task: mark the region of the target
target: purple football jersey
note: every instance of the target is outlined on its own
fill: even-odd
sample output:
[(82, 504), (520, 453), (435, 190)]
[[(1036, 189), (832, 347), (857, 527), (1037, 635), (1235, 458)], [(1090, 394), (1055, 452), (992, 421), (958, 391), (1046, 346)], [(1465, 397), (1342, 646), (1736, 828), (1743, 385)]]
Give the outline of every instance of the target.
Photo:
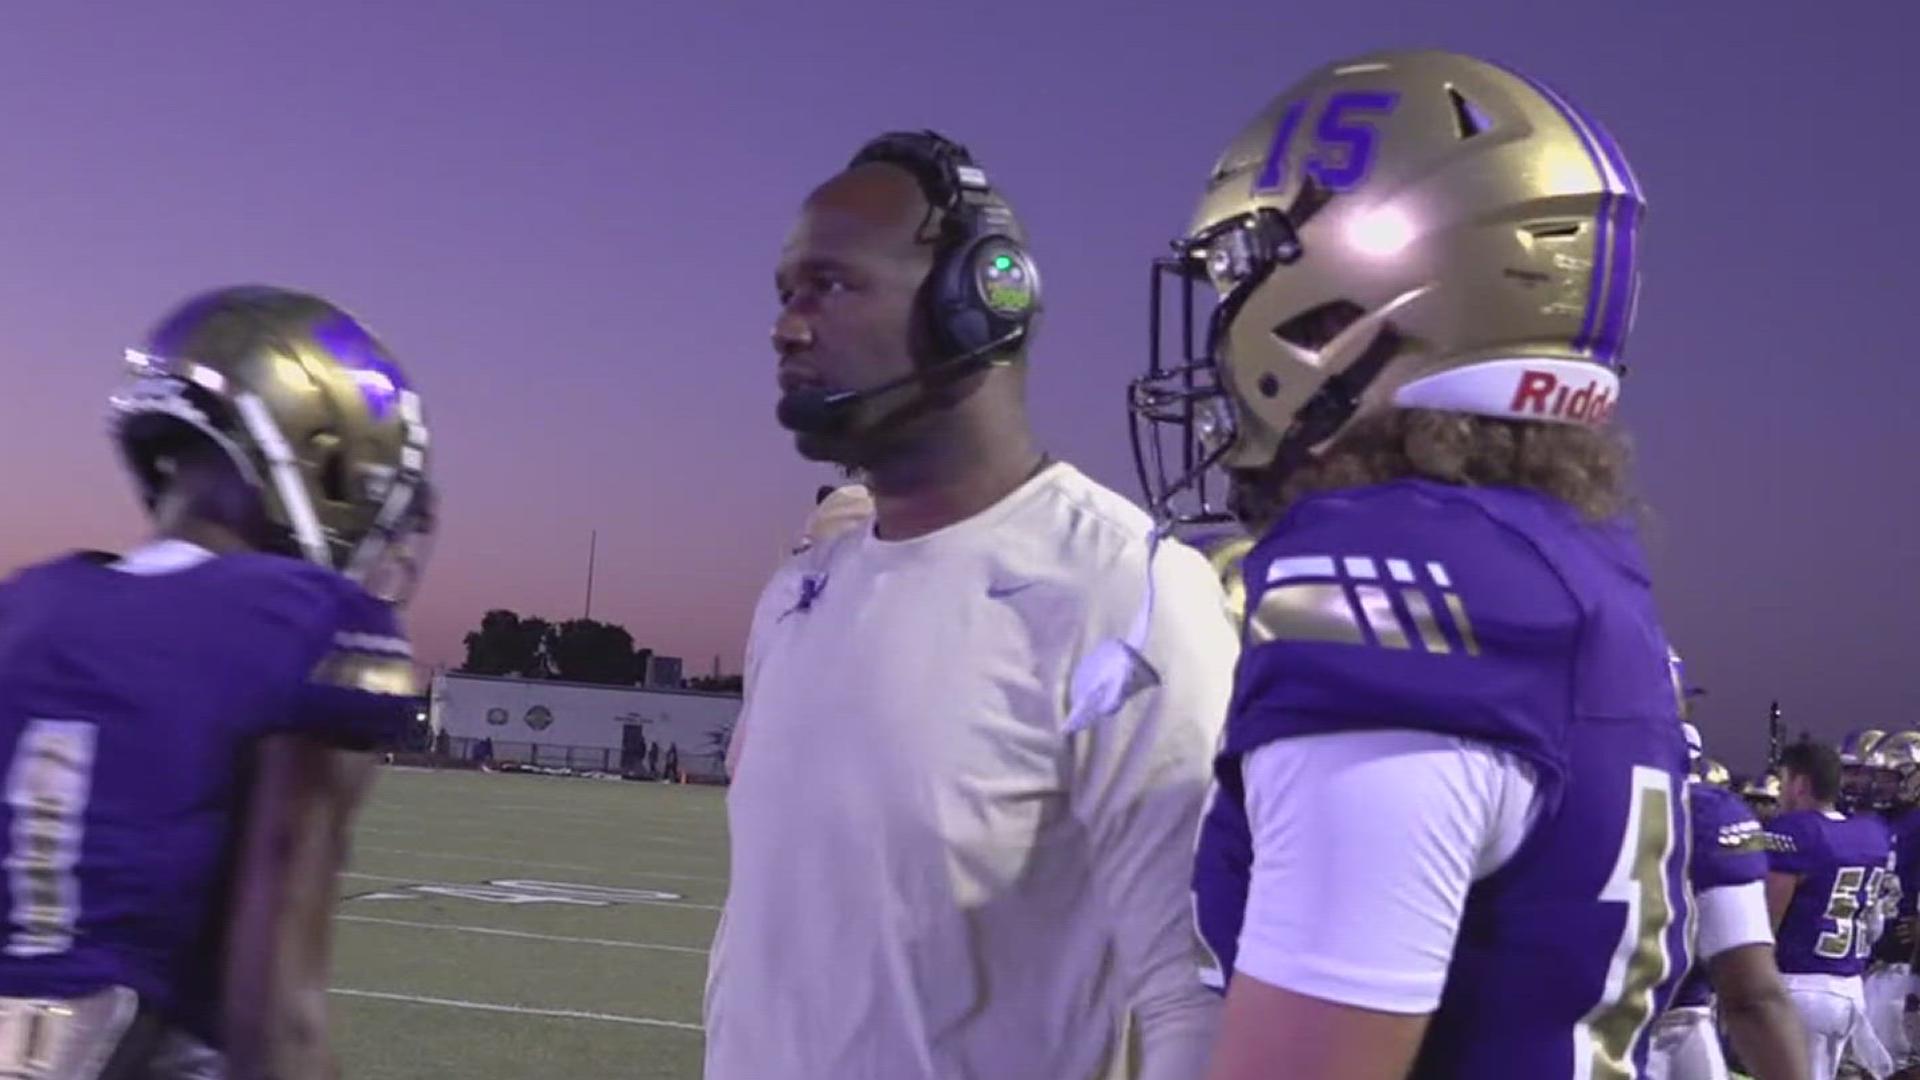
[(1908, 809), (1894, 816), (1890, 823), (1895, 855), (1895, 873), (1901, 889), (1899, 911), (1904, 916), (1914, 915), (1916, 910), (1916, 898), (1920, 896), (1920, 809)]
[(1246, 559), (1247, 612), (1243, 652), (1195, 865), (1196, 921), (1221, 971), (1231, 978), (1253, 856), (1239, 775), (1242, 757), (1267, 742), (1292, 736), (1411, 727), (1491, 745), (1525, 762), (1536, 776), (1540, 811), (1524, 843), (1502, 868), (1470, 888), (1444, 991), (1413, 1074), (1416, 1078), (1632, 1076), (1645, 1058), (1648, 1022), (1666, 1008), (1687, 966), (1685, 747), (1667, 669), (1667, 650), (1636, 541), (1625, 527), (1586, 523), (1563, 504), (1529, 492), (1403, 481), (1309, 497), (1292, 507)]
[(0, 949), (0, 996), (67, 998), (116, 984), (133, 988), (161, 1016), (209, 1040), (226, 866), (244, 798), (246, 753), (254, 739), (275, 732), (303, 732), (346, 746), (392, 741), (411, 718), (411, 660), (390, 609), (338, 574), (291, 558), (237, 553), (159, 576), (122, 573), (101, 557), (73, 556), (24, 571), (0, 586), (0, 758), (6, 785), (0, 832), (7, 842), (0, 902), (6, 912), (6, 941)]
[(1777, 957), (1781, 972), (1858, 976), (1864, 971), (1871, 947), (1865, 935), (1868, 912), (1882, 894), (1892, 851), (1892, 835), (1885, 822), (1870, 814), (1851, 817), (1808, 810), (1781, 814), (1768, 823), (1769, 871), (1799, 876), (1800, 880), (1778, 929)]
[[(1914, 888), (1920, 884), (1920, 831), (1920, 810), (1907, 809), (1884, 817), (1888, 824), (1893, 850), (1893, 872), (1883, 879), (1885, 891), (1898, 897), (1892, 915), (1902, 921), (1912, 919), (1915, 913)], [(1910, 939), (1903, 942), (1893, 930), (1895, 921), (1891, 917), (1883, 934), (1873, 947), (1870, 963), (1911, 963), (1915, 946)]]
[[(1732, 793), (1696, 780), (1689, 783), (1687, 791), (1692, 840), (1688, 879), (1696, 896), (1716, 888), (1763, 882), (1768, 869), (1764, 832), (1744, 801)], [(1697, 958), (1672, 1002), (1672, 1007), (1707, 1006), (1712, 996), (1704, 961)]]

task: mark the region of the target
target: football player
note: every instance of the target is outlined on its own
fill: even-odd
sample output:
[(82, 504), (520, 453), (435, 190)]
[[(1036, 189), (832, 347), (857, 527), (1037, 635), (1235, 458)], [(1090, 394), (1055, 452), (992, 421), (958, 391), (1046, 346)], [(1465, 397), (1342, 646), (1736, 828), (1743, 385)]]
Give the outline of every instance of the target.
[(1907, 731), (1887, 735), (1868, 755), (1869, 763), (1896, 777), (1885, 812), (1894, 847), (1894, 874), (1889, 877), (1886, 901), (1888, 931), (1877, 941), (1863, 985), (1869, 1021), (1898, 1067), (1909, 1068), (1920, 1063), (1916, 1056), (1908, 1002), (1917, 989), (1914, 974), (1916, 893), (1920, 893), (1920, 733)]
[[(261, 740), (295, 736), (357, 749), (399, 739), (413, 715), (411, 657), (382, 584), (405, 564), (427, 502), (421, 405), (402, 372), (352, 317), (317, 297), (253, 286), (204, 294), (175, 309), (128, 358), (134, 373), (112, 399), (113, 435), (152, 517), (155, 539), (121, 556), (81, 552), (23, 571), (0, 586), (0, 745), (7, 785), (0, 834), (10, 838), (0, 899), (7, 913), (0, 980), (0, 1075), (75, 1080), (126, 1076), (217, 1077), (223, 1044), (233, 1079), (266, 1075), (256, 1064), (281, 995), (263, 981), (226, 986), (228, 998), (254, 1007), (222, 1012), (222, 948), (275, 948), (269, 938), (226, 933), (222, 913), (248, 780), (243, 767)], [(234, 958), (240, 977), (276, 970), (268, 958)], [(284, 881), (272, 852), (248, 870)]]
[(1215, 792), (1201, 832), (1195, 877), (1197, 916), (1227, 993), (1212, 1079), (1633, 1076), (1645, 1061), (1647, 1032), (1687, 968), (1685, 751), (1645, 562), (1625, 522), (1624, 455), (1609, 427), (1637, 282), (1642, 192), (1612, 136), (1569, 99), (1529, 77), (1471, 57), (1441, 52), (1384, 52), (1328, 65), (1281, 94), (1235, 138), (1214, 166), (1191, 230), (1164, 262), (1188, 292), (1209, 283), (1219, 295), (1209, 317), (1178, 320), (1207, 334), (1176, 363), (1155, 356), (1130, 395), (1148, 502), (1165, 517), (1206, 520), (1218, 510), (1188, 496), (1213, 465), (1230, 471), (1229, 505), (1264, 537), (1245, 561), (1247, 622)]
[(1778, 964), (1805, 1029), (1810, 1076), (1817, 1080), (1832, 1080), (1849, 1050), (1876, 1076), (1885, 1076), (1893, 1065), (1867, 1019), (1861, 978), (1877, 932), (1880, 900), (1892, 863), (1892, 838), (1885, 823), (1871, 814), (1849, 817), (1834, 809), (1841, 783), (1841, 758), (1832, 748), (1802, 740), (1783, 751), (1781, 811), (1766, 827), (1770, 851), (1766, 893), (1777, 940)]
[[(1763, 882), (1768, 871), (1762, 827), (1736, 795), (1710, 782), (1703, 773), (1707, 763), (1698, 730), (1690, 721), (1684, 724), (1693, 772), (1686, 787), (1692, 842), (1688, 873), (1697, 904), (1693, 964), (1669, 1008), (1655, 1023), (1645, 1074), (1648, 1080), (1725, 1080), (1729, 1074), (1713, 1018), (1715, 1005), (1747, 1073), (1757, 1080), (1802, 1080), (1806, 1075), (1804, 1043), (1799, 1023), (1776, 966)], [(1682, 715), (1689, 713), (1677, 654), (1671, 654), (1677, 691), (1682, 691)]]

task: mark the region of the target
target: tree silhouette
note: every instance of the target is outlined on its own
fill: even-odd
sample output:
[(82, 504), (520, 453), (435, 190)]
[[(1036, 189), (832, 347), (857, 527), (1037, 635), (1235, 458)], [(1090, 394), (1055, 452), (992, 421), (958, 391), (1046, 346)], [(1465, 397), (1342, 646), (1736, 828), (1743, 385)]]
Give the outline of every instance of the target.
[[(652, 648), (636, 647), (630, 632), (621, 625), (588, 619), (574, 619), (556, 623), (537, 617), (524, 617), (509, 609), (487, 610), (478, 629), (465, 635), (466, 660), (455, 670), (470, 674), (560, 680), (627, 687), (644, 683), (654, 654)], [(740, 693), (742, 680), (738, 675), (697, 678), (683, 682), (688, 687), (716, 692)]]
[(551, 629), (547, 638), (546, 652), (550, 660), (553, 677), (563, 680), (608, 685), (634, 685), (640, 681), (642, 674), (631, 634), (622, 626), (586, 619), (564, 621)]
[(457, 670), (474, 674), (531, 678), (551, 678), (551, 670), (546, 649), (551, 628), (547, 621), (537, 617), (523, 618), (516, 612), (506, 609), (492, 609), (484, 615), (479, 629), (465, 635), (466, 660)]

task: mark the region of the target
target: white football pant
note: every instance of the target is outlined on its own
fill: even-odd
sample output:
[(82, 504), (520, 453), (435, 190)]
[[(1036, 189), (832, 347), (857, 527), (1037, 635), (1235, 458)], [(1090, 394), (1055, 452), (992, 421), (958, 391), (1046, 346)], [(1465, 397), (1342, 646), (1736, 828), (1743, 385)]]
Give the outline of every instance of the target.
[(1863, 985), (1867, 1019), (1878, 1039), (1897, 1065), (1906, 1065), (1914, 1052), (1905, 1011), (1906, 998), (1914, 988), (1914, 980), (1908, 965), (1900, 964), (1876, 968), (1864, 976)]
[(1783, 980), (1805, 1030), (1810, 1080), (1834, 1080), (1850, 1048), (1857, 1062), (1877, 1078), (1891, 1074), (1893, 1062), (1869, 1025), (1862, 983), (1859, 978), (1803, 974), (1783, 974)]
[(1677, 1007), (1663, 1014), (1654, 1024), (1647, 1063), (1646, 1080), (1727, 1080), (1729, 1074), (1709, 1008), (1704, 1007)]

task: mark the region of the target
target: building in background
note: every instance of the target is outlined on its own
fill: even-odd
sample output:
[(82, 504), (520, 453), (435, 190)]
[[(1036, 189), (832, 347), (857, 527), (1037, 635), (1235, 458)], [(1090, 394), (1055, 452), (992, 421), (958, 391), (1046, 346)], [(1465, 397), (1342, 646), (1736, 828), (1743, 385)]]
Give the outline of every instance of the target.
[(644, 674), (645, 684), (648, 688), (676, 689), (681, 687), (684, 679), (684, 666), (682, 658), (657, 655), (651, 655), (648, 660), (647, 670)]
[(678, 747), (678, 763), (691, 780), (723, 781), (726, 750), (741, 706), (740, 696), (677, 689), (679, 661), (670, 657), (675, 675), (674, 688), (610, 686), (449, 673), (434, 677), (428, 719), (436, 740), (444, 733), (448, 754), (461, 760), (473, 759), (483, 740), (490, 740), (491, 760), (612, 773), (641, 773), (634, 758), (640, 745)]

